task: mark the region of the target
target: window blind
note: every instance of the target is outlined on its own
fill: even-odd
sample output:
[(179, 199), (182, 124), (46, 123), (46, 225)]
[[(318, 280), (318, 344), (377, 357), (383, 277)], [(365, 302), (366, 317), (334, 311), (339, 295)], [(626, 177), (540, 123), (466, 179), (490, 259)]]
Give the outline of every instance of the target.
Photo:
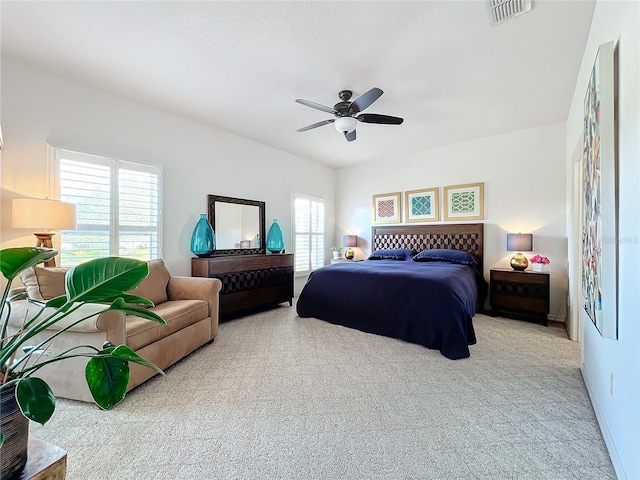
[(301, 195), (294, 195), (294, 214), (295, 270), (296, 273), (303, 273), (312, 271), (324, 265), (324, 256), (325, 210), (324, 200)]
[(67, 266), (75, 265), (90, 259), (108, 256), (122, 256), (146, 260), (161, 257), (161, 193), (162, 171), (161, 167), (145, 165), (113, 158), (92, 155), (55, 148), (55, 159), (58, 175), (61, 200), (75, 203), (77, 207), (77, 230), (61, 232), (61, 264)]

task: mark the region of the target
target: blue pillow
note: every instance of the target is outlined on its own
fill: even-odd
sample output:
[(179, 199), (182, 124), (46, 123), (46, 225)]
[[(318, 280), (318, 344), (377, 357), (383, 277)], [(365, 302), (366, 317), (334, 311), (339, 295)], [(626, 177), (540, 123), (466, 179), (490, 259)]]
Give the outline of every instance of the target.
[(384, 249), (375, 251), (369, 256), (369, 260), (380, 260), (384, 259), (399, 260), (403, 261), (407, 260), (411, 260), (416, 253), (416, 250), (412, 249)]
[(422, 262), (435, 261), (440, 261), (453, 263), (472, 266), (475, 267), (478, 265), (478, 258), (473, 254), (459, 250), (447, 249), (426, 249), (413, 257), (414, 261)]

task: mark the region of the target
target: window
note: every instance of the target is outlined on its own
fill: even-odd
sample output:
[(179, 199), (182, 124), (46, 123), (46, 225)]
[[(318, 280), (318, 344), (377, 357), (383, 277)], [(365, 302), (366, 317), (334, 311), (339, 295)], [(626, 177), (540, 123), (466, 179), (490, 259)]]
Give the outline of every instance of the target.
[(325, 209), (324, 200), (296, 194), (294, 200), (295, 264), (295, 273), (307, 273), (324, 265), (324, 239)]
[(61, 265), (72, 266), (93, 258), (109, 256), (122, 256), (146, 260), (161, 257), (161, 197), (162, 167), (145, 165), (123, 160), (54, 148), (53, 153), (57, 183), (61, 200), (77, 204), (77, 230), (61, 231)]

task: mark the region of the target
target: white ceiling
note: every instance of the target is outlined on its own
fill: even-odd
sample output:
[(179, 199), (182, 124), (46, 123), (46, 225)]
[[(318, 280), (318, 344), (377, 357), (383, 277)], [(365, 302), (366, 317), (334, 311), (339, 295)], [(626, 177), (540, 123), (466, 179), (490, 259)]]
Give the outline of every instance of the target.
[[(281, 150), (337, 167), (383, 158), (391, 158), (413, 152), (566, 119), (594, 8), (594, 1), (534, 1), (532, 11), (492, 27), (485, 1), (331, 2), (261, 2), (165, 1), (1, 2), (2, 53), (150, 105), (209, 124)], [(294, 102), (297, 97), (333, 107), (339, 100), (337, 94), (342, 89), (354, 90), (353, 99), (376, 85), (386, 93), (364, 112), (404, 117), (403, 126), (358, 123), (357, 140), (349, 144), (331, 124), (299, 134), (296, 129), (332, 116)]]

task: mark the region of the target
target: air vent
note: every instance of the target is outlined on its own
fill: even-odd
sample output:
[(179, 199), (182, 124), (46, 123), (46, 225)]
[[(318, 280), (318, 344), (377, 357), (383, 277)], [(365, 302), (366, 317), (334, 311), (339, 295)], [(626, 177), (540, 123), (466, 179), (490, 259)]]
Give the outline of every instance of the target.
[(531, 0), (488, 0), (488, 3), (490, 11), (492, 24), (495, 25), (509, 19), (530, 11), (532, 7)]

